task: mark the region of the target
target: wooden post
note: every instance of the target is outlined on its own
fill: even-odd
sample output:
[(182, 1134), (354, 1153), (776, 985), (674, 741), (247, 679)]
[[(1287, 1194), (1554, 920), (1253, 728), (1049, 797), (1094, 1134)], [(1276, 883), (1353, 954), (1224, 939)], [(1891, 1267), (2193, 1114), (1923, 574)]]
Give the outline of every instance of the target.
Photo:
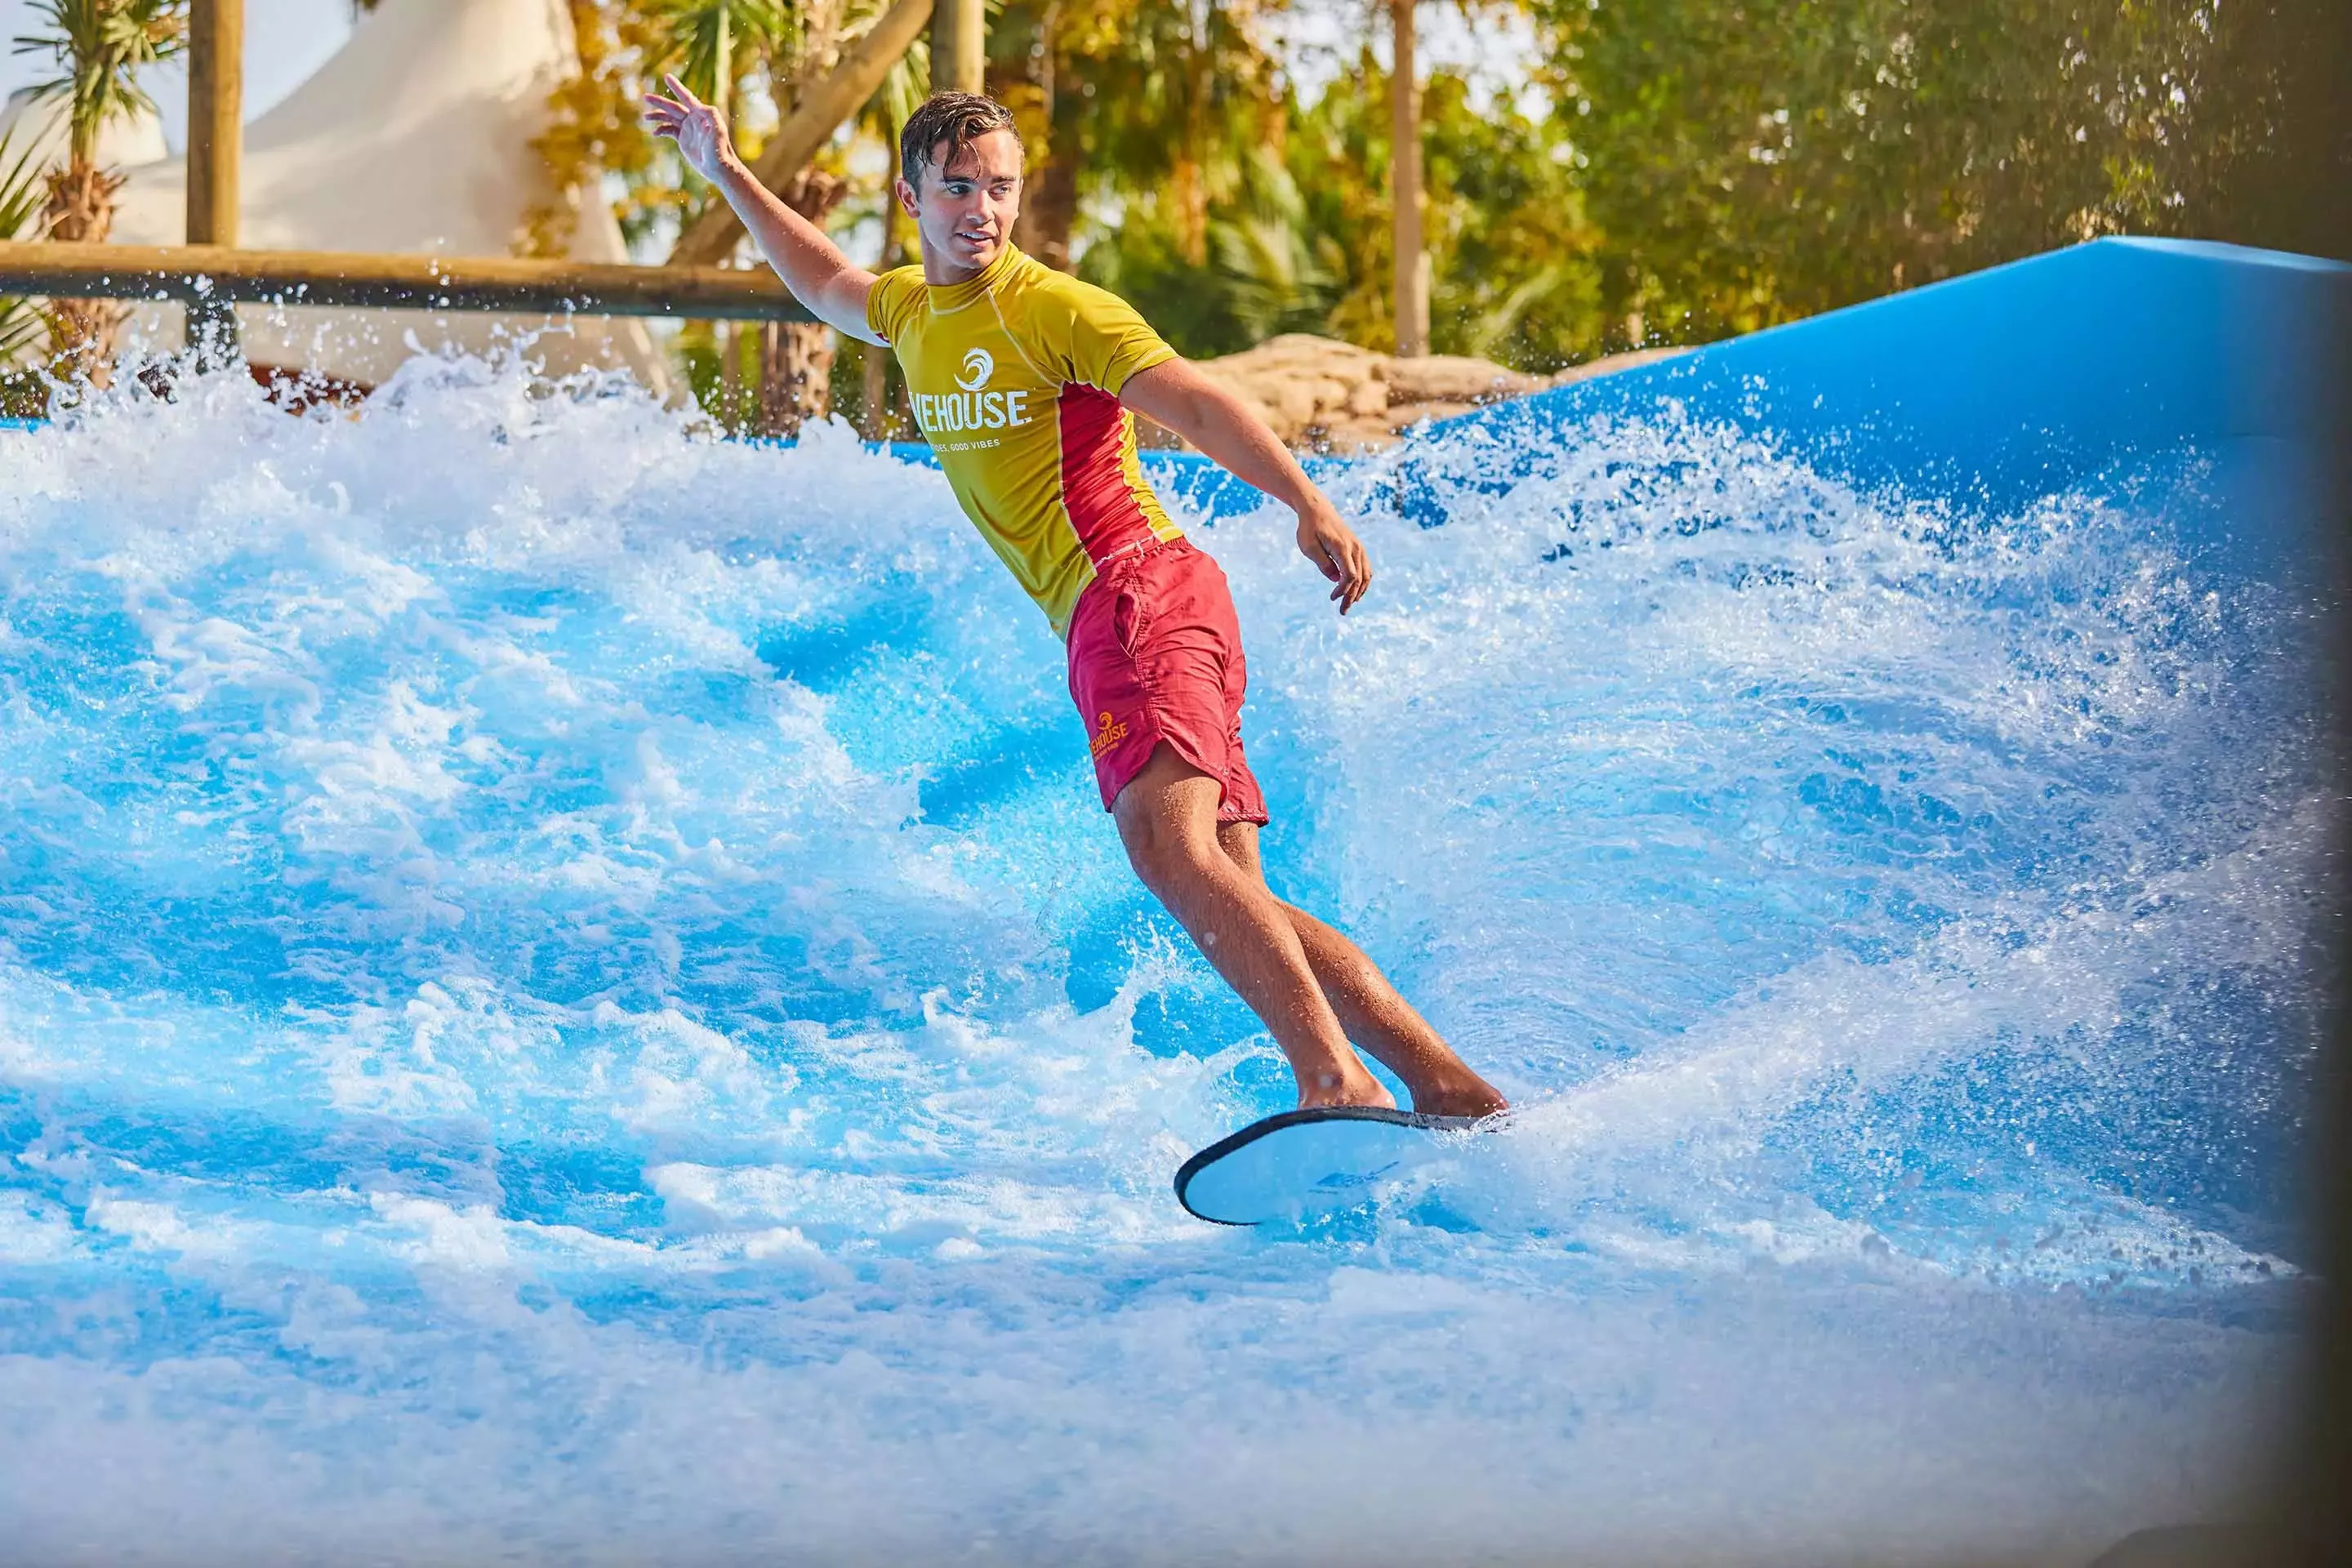
[(745, 425), (743, 411), (743, 351), (746, 345), (736, 322), (714, 321), (711, 325), (719, 364), (719, 411), (721, 422), (730, 428), (740, 429)]
[(1425, 354), (1428, 349), (1430, 279), (1421, 225), (1422, 168), (1418, 93), (1414, 56), (1414, 0), (1390, 0), (1393, 43), (1391, 182), (1395, 353), (1402, 358)]
[(933, 91), (951, 90), (976, 94), (984, 90), (985, 21), (983, 0), (937, 0), (932, 17), (931, 77)]
[[(235, 247), (238, 242), (242, 110), (243, 0), (192, 0), (189, 20), (189, 79), (186, 169), (186, 242), (193, 245)], [(207, 295), (187, 307), (186, 336), (201, 364), (235, 357), (238, 344), (236, 312), (226, 300)]]

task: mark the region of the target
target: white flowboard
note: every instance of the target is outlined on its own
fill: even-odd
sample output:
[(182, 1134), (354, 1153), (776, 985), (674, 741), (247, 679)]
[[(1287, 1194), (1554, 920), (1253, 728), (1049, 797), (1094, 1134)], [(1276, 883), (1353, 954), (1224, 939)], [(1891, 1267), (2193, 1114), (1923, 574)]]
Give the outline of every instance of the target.
[(1193, 1216), (1217, 1224), (1249, 1226), (1273, 1220), (1296, 1221), (1310, 1215), (1367, 1202), (1379, 1184), (1401, 1176), (1415, 1163), (1444, 1152), (1444, 1133), (1469, 1131), (1480, 1124), (1476, 1120), (1366, 1108), (1330, 1108), (1286, 1111), (1255, 1122), (1188, 1158), (1174, 1177), (1178, 1200)]

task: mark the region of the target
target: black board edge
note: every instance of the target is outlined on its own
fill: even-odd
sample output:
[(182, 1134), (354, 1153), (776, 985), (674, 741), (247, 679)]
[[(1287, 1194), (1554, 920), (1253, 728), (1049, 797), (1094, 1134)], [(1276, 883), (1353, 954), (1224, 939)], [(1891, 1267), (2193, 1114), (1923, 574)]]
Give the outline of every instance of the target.
[(1297, 1125), (1340, 1121), (1365, 1121), (1438, 1131), (1465, 1131), (1476, 1128), (1486, 1119), (1440, 1115), (1373, 1107), (1343, 1106), (1297, 1109), (1271, 1115), (1245, 1126), (1192, 1155), (1179, 1167), (1173, 1180), (1176, 1197), (1187, 1214), (1206, 1223), (1239, 1228), (1254, 1228), (1258, 1222), (1222, 1220), (1201, 1213), (1190, 1205), (1187, 1192), (1191, 1180), (1200, 1170), (1267, 1135)]

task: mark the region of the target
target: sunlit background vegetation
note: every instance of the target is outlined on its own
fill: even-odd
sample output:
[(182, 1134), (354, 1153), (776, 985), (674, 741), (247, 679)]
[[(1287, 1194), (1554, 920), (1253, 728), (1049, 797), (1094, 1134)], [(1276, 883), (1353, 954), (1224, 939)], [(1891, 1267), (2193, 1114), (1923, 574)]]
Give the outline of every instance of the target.
[[(1496, 58), (1476, 72), (1444, 67), (1426, 79), (1423, 120), (1435, 348), (1542, 370), (1641, 343), (1704, 342), (2107, 233), (2193, 236), (2290, 247), (2310, 243), (2266, 189), (2287, 121), (2325, 111), (2335, 92), (2304, 32), (2309, 7), (2242, 0), (1466, 0), (1466, 25), (1493, 40)], [(1226, 353), (1280, 331), (1318, 331), (1378, 348), (1390, 331), (1386, 6), (1269, 0), (1009, 0), (991, 16), (990, 89), (1020, 112), (1032, 160), (1027, 247), (1129, 294), (1188, 353)], [(625, 112), (646, 73), (685, 65), (698, 89), (713, 88), (708, 39), (731, 13), (738, 115), (754, 143), (792, 77), (811, 0), (576, 0), (589, 74), (611, 89), (564, 100), (594, 131), (580, 149), (616, 170), (624, 225), (645, 238), (698, 200)], [(1321, 10), (1341, 41), (1317, 70), (1280, 46), (1298, 12)], [(871, 217), (879, 191), (856, 191), (844, 217)], [(904, 93), (869, 113), (873, 134), (903, 110)]]
[[(1422, 116), (1433, 349), (1544, 372), (1630, 348), (1711, 341), (2107, 233), (2192, 236), (2323, 253), (2343, 249), (2327, 216), (2289, 194), (2288, 151), (2318, 145), (2352, 190), (2352, 132), (2339, 108), (2338, 60), (2314, 43), (2343, 0), (1424, 0), (1419, 14), (1471, 45), (1425, 74)], [(1004, 0), (990, 8), (987, 86), (1018, 113), (1032, 160), (1023, 247), (1127, 295), (1184, 352), (1216, 356), (1294, 331), (1386, 349), (1391, 342), (1388, 0)], [(639, 96), (668, 70), (725, 106), (749, 152), (881, 15), (885, 0), (569, 0), (581, 69), (555, 90), (539, 148), (557, 190), (610, 201), (638, 258), (656, 263), (710, 195), (640, 123)], [(903, 260), (908, 237), (887, 209), (895, 130), (929, 84), (920, 44), (785, 196), (872, 261)], [(79, 106), (174, 43), (182, 0), (40, 0), (46, 47)], [(684, 334), (680, 353), (708, 405), (772, 374), (776, 338), (703, 326)], [(103, 180), (89, 169), (19, 174), (12, 199), (48, 207), (59, 237), (103, 231)], [(853, 415), (887, 394), (886, 371), (848, 346), (810, 340), (792, 351)], [(516, 248), (554, 255), (566, 244), (567, 207), (557, 199), (533, 214)]]

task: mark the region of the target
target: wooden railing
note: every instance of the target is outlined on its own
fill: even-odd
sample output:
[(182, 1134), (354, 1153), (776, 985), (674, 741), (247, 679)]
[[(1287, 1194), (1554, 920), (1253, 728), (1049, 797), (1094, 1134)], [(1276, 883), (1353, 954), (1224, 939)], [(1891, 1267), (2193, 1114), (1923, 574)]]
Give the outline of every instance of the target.
[(0, 242), (0, 294), (131, 300), (173, 300), (207, 310), (236, 303), (508, 312), (803, 321), (813, 319), (770, 270), (703, 267), (644, 267), (513, 258), (240, 249), (212, 246), (156, 247)]

